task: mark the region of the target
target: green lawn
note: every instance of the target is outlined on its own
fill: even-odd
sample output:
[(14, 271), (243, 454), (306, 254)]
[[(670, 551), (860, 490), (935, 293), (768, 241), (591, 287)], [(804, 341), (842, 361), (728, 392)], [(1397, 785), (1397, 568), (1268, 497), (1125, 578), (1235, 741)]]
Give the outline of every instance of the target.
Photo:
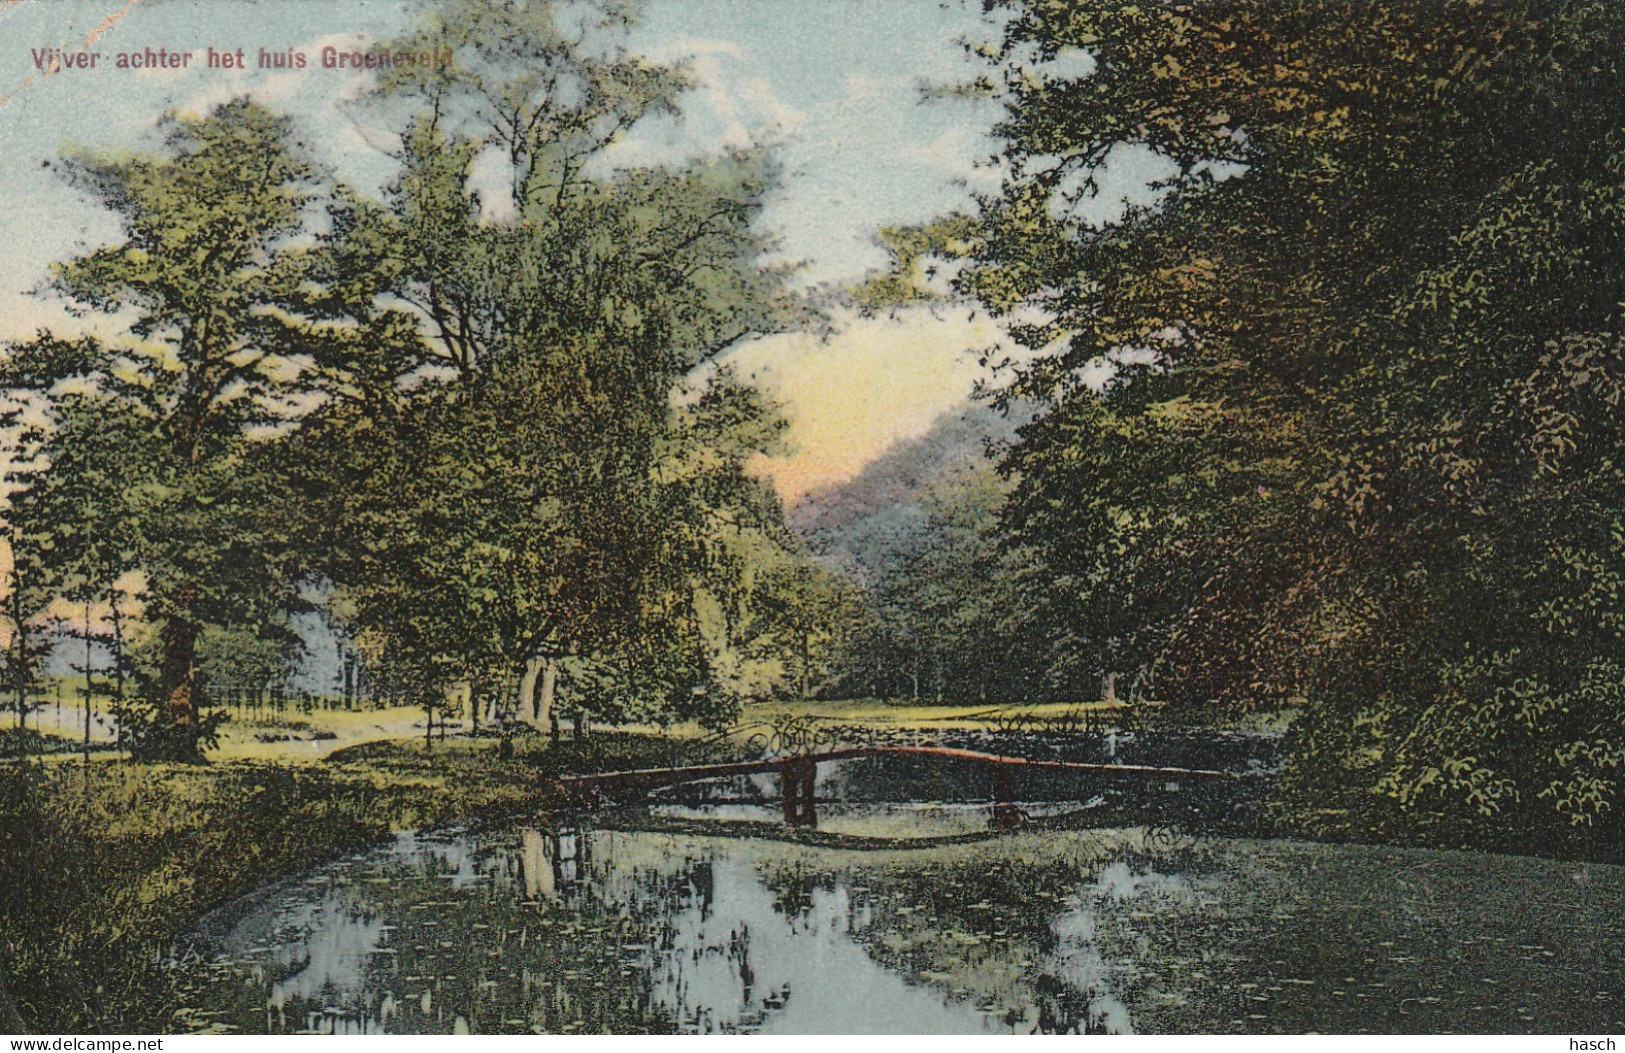
[(1007, 705), (985, 703), (953, 705), (914, 704), (910, 701), (859, 700), (761, 703), (747, 707), (744, 719), (774, 723), (791, 718), (809, 718), (844, 724), (868, 725), (893, 729), (964, 729), (993, 726), (1002, 718), (1016, 716), (1042, 722), (1061, 720), (1088, 711), (1103, 713), (1124, 713), (1132, 707), (1110, 706), (1100, 701)]

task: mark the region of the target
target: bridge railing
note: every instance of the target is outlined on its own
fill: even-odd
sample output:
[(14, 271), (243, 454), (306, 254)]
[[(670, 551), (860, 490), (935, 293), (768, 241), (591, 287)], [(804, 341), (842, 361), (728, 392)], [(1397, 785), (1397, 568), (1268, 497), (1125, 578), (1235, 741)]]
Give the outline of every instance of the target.
[(1217, 770), (1155, 766), (1092, 763), (1013, 757), (948, 747), (914, 746), (851, 746), (795, 755), (771, 757), (739, 762), (696, 765), (678, 768), (651, 768), (563, 777), (556, 781), (563, 792), (579, 794), (615, 789), (648, 790), (690, 782), (742, 775), (783, 772), (786, 761), (792, 759), (806, 765), (869, 757), (902, 756), (931, 757), (995, 765), (1005, 769), (1084, 773), (1115, 779), (1186, 780), (1237, 780), (1236, 773)]

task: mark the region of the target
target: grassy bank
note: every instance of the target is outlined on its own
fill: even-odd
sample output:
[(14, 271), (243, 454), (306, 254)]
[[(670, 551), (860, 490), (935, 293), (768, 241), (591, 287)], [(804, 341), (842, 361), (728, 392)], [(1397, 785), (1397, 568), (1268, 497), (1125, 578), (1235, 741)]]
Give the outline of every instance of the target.
[(156, 1032), (169, 1029), (176, 1006), (167, 971), (154, 961), (169, 939), (224, 901), (346, 850), (384, 838), (396, 831), (501, 817), (548, 807), (546, 784), (553, 775), (680, 761), (695, 745), (649, 736), (601, 733), (584, 742), (550, 747), (544, 737), (519, 737), (504, 751), (496, 740), (453, 740), (426, 751), (420, 741), (378, 740), (341, 750), (314, 764), (233, 760), (204, 767), (67, 760), (0, 764), (0, 979), (0, 1030)]

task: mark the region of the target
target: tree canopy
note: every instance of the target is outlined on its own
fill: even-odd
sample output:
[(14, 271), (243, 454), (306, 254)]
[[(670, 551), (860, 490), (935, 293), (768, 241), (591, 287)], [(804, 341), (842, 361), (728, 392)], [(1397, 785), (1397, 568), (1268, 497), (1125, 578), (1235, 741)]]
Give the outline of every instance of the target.
[[(337, 293), (323, 307), (361, 339), (404, 336), (386, 369), (348, 380), (344, 405), (306, 447), (334, 513), (329, 568), (353, 628), (373, 643), (378, 659), (408, 663), (427, 692), (446, 679), (519, 673), (517, 707), (525, 718), (546, 723), (559, 660), (569, 655), (626, 666), (662, 635), (696, 683), (670, 689), (684, 698), (703, 679), (705, 644), (694, 604), (701, 594), (727, 589), (723, 533), (773, 530), (777, 502), (743, 467), (777, 432), (768, 406), (710, 363), (739, 340), (790, 325), (797, 313), (781, 272), (760, 263), (767, 244), (753, 222), (775, 175), (766, 156), (741, 152), (662, 167), (615, 168), (605, 153), (649, 113), (674, 111), (686, 82), (681, 72), (626, 55), (609, 42), (624, 20), (613, 8), (572, 36), (554, 6), (482, 2), (437, 8), (404, 47), (432, 41), (458, 56), (450, 70), (403, 69), (380, 78), (379, 93), (412, 103), (398, 178), (382, 203), (346, 194), (326, 244)], [(474, 164), (495, 157), (506, 179), (498, 186), (477, 185)], [(490, 209), (485, 195), (505, 196), (504, 208)]]
[(123, 235), (112, 244), (56, 267), (54, 281), (62, 295), (87, 310), (127, 319), (126, 338), (66, 340), (47, 334), (10, 349), (3, 383), (46, 400), (54, 412), (43, 454), (50, 468), (12, 500), (14, 547), (47, 549), (59, 585), (77, 577), (82, 587), (104, 591), (126, 570), (145, 574), (145, 610), (157, 641), (150, 676), (166, 725), (182, 729), (174, 749), (187, 754), (200, 726), (197, 640), (206, 625), (253, 624), (275, 634), (297, 602), (292, 583), (294, 547), (278, 519), (286, 503), (281, 485), (264, 462), (264, 437), (296, 426), (300, 405), (319, 393), (294, 358), (309, 350), (308, 330), (299, 317), (300, 252), (288, 244), (303, 223), (322, 174), (293, 142), (289, 123), (249, 100), (236, 100), (201, 116), (171, 113), (162, 120), (163, 152), (120, 157), (83, 151), (63, 159), (62, 172), (118, 217)]
[[(1335, 797), (1355, 827), (1396, 813), (1454, 828), (1514, 818), (1591, 837), (1619, 821), (1622, 531), (1619, 432), (1622, 147), (1616, 54), (1625, 21), (1612, 5), (1454, 2), (1155, 4), (1034, 2), (993, 4), (1003, 17), (980, 90), (1004, 98), (1004, 186), (972, 217), (953, 217), (899, 258), (892, 284), (919, 270), (921, 252), (963, 258), (957, 288), (1005, 315), (1032, 355), (1003, 396), (1040, 407), (1003, 464), (1016, 485), (1003, 514), (1008, 543), (1031, 547), (1049, 572), (1037, 580), (1053, 663), (1077, 654), (1080, 629), (1106, 672), (1137, 676), (1151, 694), (1198, 712), (1300, 704), (1298, 788)], [(1118, 218), (1097, 199), (1109, 171), (1135, 154), (1157, 158), (1167, 176)], [(909, 295), (877, 281), (864, 292), (898, 302)]]
[(545, 725), (565, 657), (599, 696), (575, 704), (724, 719), (763, 673), (739, 666), (749, 561), (774, 548), (793, 559), (775, 496), (745, 465), (778, 440), (774, 407), (715, 361), (741, 340), (814, 317), (763, 255), (770, 245), (755, 220), (777, 174), (765, 151), (723, 152), (664, 165), (618, 165), (611, 150), (649, 114), (678, 112), (686, 74), (627, 53), (620, 42), (630, 18), (620, 6), (461, 0), (428, 8), (402, 48), (431, 44), (456, 56), (450, 66), (381, 69), (376, 92), (402, 120), (397, 176), (379, 200), (332, 181), (296, 141), (288, 120), (247, 99), (163, 119), (161, 151), (131, 156), (80, 150), (62, 161), (61, 171), (122, 221), (120, 240), (56, 268), (54, 288), (74, 305), (105, 314), (117, 338), (64, 339), (48, 333), (9, 349), (4, 387), (48, 407), (43, 464), (8, 512), (20, 575), (39, 551), (38, 601), (72, 588), (104, 594), (128, 573), (140, 574), (156, 750), (195, 758), (204, 727), (200, 641), (272, 640), (291, 661), (299, 646), (289, 616), (315, 601), (359, 645), (378, 683), (433, 708), (460, 682), (486, 707)]

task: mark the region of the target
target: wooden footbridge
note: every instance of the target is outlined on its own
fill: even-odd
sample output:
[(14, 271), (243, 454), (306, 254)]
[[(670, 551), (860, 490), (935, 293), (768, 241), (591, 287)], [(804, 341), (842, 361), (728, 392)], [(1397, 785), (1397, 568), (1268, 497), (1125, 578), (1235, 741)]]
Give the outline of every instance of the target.
[(743, 762), (621, 771), (560, 778), (557, 787), (566, 798), (587, 805), (623, 801), (666, 787), (721, 778), (761, 774), (778, 774), (786, 824), (808, 826), (817, 824), (814, 790), (819, 764), (862, 758), (919, 757), (944, 759), (985, 764), (993, 769), (993, 824), (1004, 827), (1018, 826), (1022, 819), (1012, 791), (1012, 776), (1019, 771), (1067, 772), (1143, 784), (1162, 782), (1167, 789), (1176, 789), (1182, 781), (1235, 780), (1234, 773), (1214, 770), (1038, 760), (943, 747), (905, 746), (860, 746)]

